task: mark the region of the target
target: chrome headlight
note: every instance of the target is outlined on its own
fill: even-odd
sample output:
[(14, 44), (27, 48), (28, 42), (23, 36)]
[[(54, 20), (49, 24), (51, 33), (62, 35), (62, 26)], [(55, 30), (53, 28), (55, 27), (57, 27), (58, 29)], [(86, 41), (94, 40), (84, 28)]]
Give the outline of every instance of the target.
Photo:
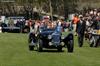
[(61, 39), (64, 39), (66, 37), (62, 36)]
[(52, 35), (48, 35), (48, 39), (51, 39), (52, 37)]
[(43, 30), (38, 31), (41, 33), (42, 31)]

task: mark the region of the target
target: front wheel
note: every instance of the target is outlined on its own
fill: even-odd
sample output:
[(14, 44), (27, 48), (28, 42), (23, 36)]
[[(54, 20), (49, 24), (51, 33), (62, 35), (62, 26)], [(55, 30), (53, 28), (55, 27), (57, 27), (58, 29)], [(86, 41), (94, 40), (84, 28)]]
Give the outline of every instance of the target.
[(42, 44), (43, 46), (43, 42), (40, 38), (37, 45), (37, 51), (40, 52), (43, 50)]
[(32, 51), (34, 50), (34, 46), (29, 46), (29, 50)]
[(73, 40), (69, 40), (67, 46), (68, 52), (73, 52), (74, 46), (74, 41)]

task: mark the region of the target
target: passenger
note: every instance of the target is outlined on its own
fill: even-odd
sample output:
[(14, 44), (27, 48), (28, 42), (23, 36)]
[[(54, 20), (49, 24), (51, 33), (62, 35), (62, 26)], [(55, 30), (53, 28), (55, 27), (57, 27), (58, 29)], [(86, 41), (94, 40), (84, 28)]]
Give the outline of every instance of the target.
[(54, 27), (54, 23), (50, 21), (50, 17), (48, 16), (44, 16), (43, 19), (41, 26), (49, 29), (53, 29)]

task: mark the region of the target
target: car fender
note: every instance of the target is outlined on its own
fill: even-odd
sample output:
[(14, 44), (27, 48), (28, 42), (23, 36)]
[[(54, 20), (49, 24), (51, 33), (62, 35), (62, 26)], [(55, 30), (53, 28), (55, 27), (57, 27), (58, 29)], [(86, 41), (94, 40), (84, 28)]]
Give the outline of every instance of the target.
[(69, 40), (73, 40), (74, 38), (74, 37), (73, 33), (71, 33), (67, 35), (63, 40), (63, 41), (66, 45)]

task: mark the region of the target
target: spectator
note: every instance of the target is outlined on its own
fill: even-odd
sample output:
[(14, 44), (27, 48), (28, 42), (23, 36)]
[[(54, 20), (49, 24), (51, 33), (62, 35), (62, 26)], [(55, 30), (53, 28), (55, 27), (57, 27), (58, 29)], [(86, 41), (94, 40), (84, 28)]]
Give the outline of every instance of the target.
[(78, 24), (79, 20), (78, 15), (75, 15), (72, 22), (73, 24), (73, 29), (75, 33), (74, 34), (74, 35), (78, 35), (76, 33), (77, 22)]
[(9, 22), (8, 23), (9, 27), (14, 27), (14, 23), (13, 19), (9, 18)]
[(81, 20), (77, 23), (77, 27), (78, 39), (78, 43), (79, 47), (82, 47), (83, 46), (84, 36), (85, 31), (86, 23), (84, 19), (85, 18), (81, 16), (80, 19)]

